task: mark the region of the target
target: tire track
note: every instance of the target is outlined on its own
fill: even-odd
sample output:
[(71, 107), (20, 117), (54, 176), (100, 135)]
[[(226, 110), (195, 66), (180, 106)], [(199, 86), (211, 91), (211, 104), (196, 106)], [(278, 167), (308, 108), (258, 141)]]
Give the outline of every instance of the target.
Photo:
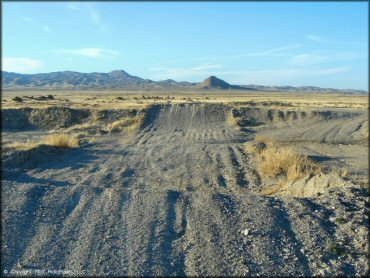
[(245, 174), (243, 168), (239, 162), (239, 161), (233, 148), (229, 146), (228, 149), (232, 166), (236, 173), (236, 182), (239, 187), (240, 185), (240, 188), (245, 189), (247, 188), (249, 183), (248, 182), (245, 177)]

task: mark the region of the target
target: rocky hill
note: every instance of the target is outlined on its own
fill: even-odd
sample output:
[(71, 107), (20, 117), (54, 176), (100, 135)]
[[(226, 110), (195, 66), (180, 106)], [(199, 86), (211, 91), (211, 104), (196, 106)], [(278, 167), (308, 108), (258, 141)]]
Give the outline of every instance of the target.
[(214, 76), (210, 76), (202, 82), (197, 85), (197, 88), (204, 89), (230, 89), (231, 87), (232, 86), (228, 83)]
[(156, 82), (152, 80), (131, 75), (123, 70), (116, 70), (108, 73), (100, 73), (96, 72), (90, 73), (84, 73), (69, 71), (33, 74), (24, 74), (2, 71), (2, 89), (7, 90), (94, 90), (103, 90), (107, 89), (120, 90), (241, 90), (264, 91), (279, 91), (326, 92), (366, 94), (366, 91), (354, 90), (343, 90), (328, 88), (322, 88), (310, 86), (301, 87), (281, 86), (242, 85), (232, 85), (214, 76), (210, 76), (200, 83), (193, 83), (184, 81), (180, 82), (170, 79)]

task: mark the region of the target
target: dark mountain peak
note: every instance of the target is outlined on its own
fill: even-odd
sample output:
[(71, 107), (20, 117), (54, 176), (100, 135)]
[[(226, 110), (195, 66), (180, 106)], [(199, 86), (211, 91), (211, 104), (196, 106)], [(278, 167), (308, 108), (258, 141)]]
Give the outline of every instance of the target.
[(133, 77), (125, 71), (123, 70), (114, 70), (110, 72), (109, 71), (108, 75), (114, 78), (122, 78)]
[(231, 88), (231, 85), (228, 83), (214, 76), (211, 76), (207, 78), (201, 83), (197, 86), (203, 89), (227, 89)]
[(211, 76), (207, 78), (203, 81), (213, 82), (212, 83), (218, 82), (222, 81), (220, 82), (225, 82), (226, 84), (226, 82), (220, 79), (215, 76)]
[(217, 81), (218, 80), (222, 80), (220, 79), (215, 76), (211, 76), (206, 79), (207, 81), (207, 79)]

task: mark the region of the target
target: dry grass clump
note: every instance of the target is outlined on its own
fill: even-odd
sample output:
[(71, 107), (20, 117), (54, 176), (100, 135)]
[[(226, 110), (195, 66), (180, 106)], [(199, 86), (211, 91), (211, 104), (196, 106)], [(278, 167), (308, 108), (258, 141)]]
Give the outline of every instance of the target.
[(339, 175), (344, 178), (348, 177), (349, 173), (349, 171), (347, 167), (343, 167), (340, 171)]
[(139, 114), (137, 117), (133, 118), (125, 118), (114, 122), (108, 125), (108, 129), (109, 133), (120, 132), (128, 132), (126, 133), (132, 132), (138, 129), (139, 129), (143, 122), (145, 117), (145, 114)]
[(54, 134), (48, 135), (44, 137), (37, 141), (34, 141), (28, 140), (25, 142), (16, 142), (6, 145), (7, 148), (19, 151), (27, 151), (35, 148), (41, 145), (48, 145), (61, 148), (76, 148), (79, 146), (79, 142), (77, 138), (71, 135), (63, 133), (58, 133), (60, 134)]
[(248, 142), (244, 144), (244, 151), (247, 153), (252, 154), (256, 153), (257, 149), (256, 145), (250, 142)]
[(52, 134), (45, 137), (41, 142), (42, 143), (53, 146), (63, 148), (76, 148), (79, 146), (79, 142), (78, 139), (73, 136), (72, 136), (68, 134), (61, 133), (57, 134)]
[(249, 142), (244, 145), (244, 149), (246, 153), (255, 154), (258, 164), (258, 172), (262, 178), (273, 178), (282, 177), (284, 182), (294, 181), (309, 174), (318, 174), (322, 169), (315, 163), (307, 157), (296, 153), (291, 148), (285, 147), (278, 147), (276, 143), (271, 139), (258, 135), (255, 138), (256, 143)]
[(237, 121), (234, 116), (231, 110), (227, 115), (226, 118), (226, 124), (232, 128), (234, 129), (238, 129), (240, 128)]
[(261, 135), (256, 135), (255, 137), (255, 141), (259, 143), (264, 143), (268, 140), (265, 139), (267, 138)]
[(286, 181), (294, 181), (299, 178), (305, 176), (309, 174), (317, 173), (319, 167), (312, 161), (305, 156), (298, 155), (288, 148), (282, 148), (278, 149), (277, 147), (267, 145), (267, 147), (263, 150), (257, 154), (258, 164), (258, 170), (260, 174), (263, 178), (276, 177), (282, 175)]
[(256, 135), (255, 137), (255, 141), (260, 144), (264, 144), (268, 145), (267, 144), (271, 146), (275, 146), (276, 145), (276, 141), (275, 143), (274, 139), (267, 137), (263, 135)]
[(14, 142), (6, 145), (7, 148), (19, 151), (26, 151), (34, 148), (38, 145), (40, 145), (37, 142), (29, 140), (25, 141), (27, 142)]

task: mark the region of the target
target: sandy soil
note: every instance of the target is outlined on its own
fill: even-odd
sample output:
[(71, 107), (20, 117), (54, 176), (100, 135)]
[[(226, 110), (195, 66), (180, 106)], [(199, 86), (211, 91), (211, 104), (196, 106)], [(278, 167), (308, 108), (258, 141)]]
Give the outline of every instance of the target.
[[(193, 276), (238, 275), (296, 276), (327, 275), (369, 275), (368, 254), (368, 211), (369, 201), (367, 168), (368, 115), (366, 109), (356, 108), (349, 109), (308, 107), (302, 108), (276, 108), (238, 104), (225, 105), (200, 103), (153, 105), (145, 108), (146, 117), (140, 129), (131, 134), (119, 133), (111, 134), (99, 133), (95, 126), (90, 132), (81, 133), (81, 148), (66, 150), (42, 147), (25, 153), (6, 150), (6, 143), (42, 135), (51, 130), (66, 129), (77, 131), (74, 127), (98, 119), (90, 110), (50, 110), (44, 118), (39, 110), (3, 110), (3, 133), (2, 228), (2, 269), (17, 274), (31, 274), (62, 270), (71, 275)], [(327, 175), (316, 177), (304, 183), (320, 188), (311, 196), (263, 196), (260, 191), (264, 184), (257, 172), (253, 157), (244, 153), (243, 143), (254, 139), (257, 134), (268, 136), (311, 156), (326, 166), (349, 166), (351, 175), (345, 180), (336, 181)], [(106, 121), (133, 114), (126, 111), (104, 112), (98, 125), (104, 126)], [(229, 126), (227, 119), (232, 112), (238, 126)], [(59, 117), (58, 126), (47, 120), (56, 115)], [(11, 118), (19, 119), (16, 124)]]

